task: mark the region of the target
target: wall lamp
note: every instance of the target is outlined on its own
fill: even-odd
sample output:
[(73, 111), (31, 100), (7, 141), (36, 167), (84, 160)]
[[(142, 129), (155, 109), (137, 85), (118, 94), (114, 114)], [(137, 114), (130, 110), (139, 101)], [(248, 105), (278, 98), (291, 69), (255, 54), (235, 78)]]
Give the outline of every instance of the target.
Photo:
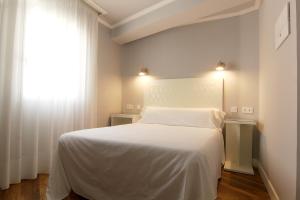
[(225, 69), (225, 63), (221, 61), (219, 61), (216, 67), (216, 71), (224, 71)]
[(141, 68), (139, 74), (139, 76), (144, 76), (148, 75), (148, 69), (146, 68)]

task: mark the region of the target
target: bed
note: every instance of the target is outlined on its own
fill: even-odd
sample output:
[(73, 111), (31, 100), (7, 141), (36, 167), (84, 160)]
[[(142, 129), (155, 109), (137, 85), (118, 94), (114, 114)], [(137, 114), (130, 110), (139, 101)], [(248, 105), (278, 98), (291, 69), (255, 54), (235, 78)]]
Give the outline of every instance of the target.
[[(88, 199), (111, 200), (214, 200), (217, 196), (217, 184), (221, 174), (221, 166), (224, 159), (224, 147), (221, 129), (223, 124), (224, 113), (220, 109), (220, 100), (208, 95), (204, 96), (198, 94), (191, 100), (184, 100), (183, 96), (175, 101), (168, 98), (174, 98), (174, 92), (165, 92), (181, 81), (176, 90), (177, 93), (188, 88), (192, 88), (191, 85), (202, 83), (190, 91), (195, 94), (195, 89), (204, 85), (202, 79), (177, 79), (157, 82), (148, 90), (150, 94), (145, 94), (145, 108), (142, 114), (142, 118), (139, 122), (134, 124), (76, 131), (64, 134), (60, 139), (55, 163), (50, 174), (47, 196), (48, 200), (62, 199), (68, 195), (71, 190)], [(214, 91), (220, 89), (218, 83), (212, 82), (209, 90), (204, 91), (215, 92), (214, 97), (219, 98), (222, 94)], [(199, 106), (206, 102), (211, 105)], [(166, 102), (169, 102), (170, 107), (165, 107)], [(208, 96), (213, 100), (207, 100)], [(190, 98), (189, 94), (184, 96)]]

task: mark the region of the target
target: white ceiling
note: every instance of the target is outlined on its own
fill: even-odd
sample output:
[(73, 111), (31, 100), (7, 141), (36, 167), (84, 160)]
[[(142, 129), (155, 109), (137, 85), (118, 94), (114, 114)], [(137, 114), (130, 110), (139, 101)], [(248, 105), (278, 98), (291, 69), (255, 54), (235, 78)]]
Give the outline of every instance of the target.
[(124, 44), (159, 32), (172, 28), (184, 25), (225, 18), (242, 15), (253, 11), (259, 9), (262, 0), (83, 0), (97, 5), (98, 9), (103, 15), (99, 16), (99, 22), (103, 24), (111, 29), (111, 36), (114, 41), (120, 44)]
[(107, 11), (107, 15), (106, 15), (102, 18), (107, 22), (112, 25), (142, 10), (162, 1), (163, 0), (94, 0), (97, 4), (101, 6), (103, 9)]

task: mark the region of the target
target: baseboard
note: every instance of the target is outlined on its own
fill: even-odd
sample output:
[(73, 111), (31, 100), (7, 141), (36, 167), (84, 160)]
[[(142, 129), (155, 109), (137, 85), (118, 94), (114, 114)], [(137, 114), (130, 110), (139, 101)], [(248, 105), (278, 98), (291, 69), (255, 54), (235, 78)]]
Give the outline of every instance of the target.
[(271, 200), (279, 200), (279, 197), (277, 193), (268, 176), (260, 162), (256, 159), (253, 159), (253, 166), (257, 168), (258, 168), (258, 170), (262, 179), (262, 181), (263, 181), (270, 196)]

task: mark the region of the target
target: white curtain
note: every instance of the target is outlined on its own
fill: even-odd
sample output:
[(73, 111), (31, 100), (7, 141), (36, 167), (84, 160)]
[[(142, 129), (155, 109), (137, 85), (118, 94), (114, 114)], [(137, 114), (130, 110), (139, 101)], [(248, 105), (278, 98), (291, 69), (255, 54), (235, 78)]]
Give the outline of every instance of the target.
[(0, 189), (7, 189), (11, 183), (17, 183), (24, 179), (31, 179), (36, 178), (38, 173), (48, 173), (51, 166), (53, 153), (56, 149), (59, 136), (68, 131), (95, 127), (97, 122), (97, 95), (96, 90), (97, 76), (97, 46), (98, 34), (97, 13), (80, 0), (0, 0)]

